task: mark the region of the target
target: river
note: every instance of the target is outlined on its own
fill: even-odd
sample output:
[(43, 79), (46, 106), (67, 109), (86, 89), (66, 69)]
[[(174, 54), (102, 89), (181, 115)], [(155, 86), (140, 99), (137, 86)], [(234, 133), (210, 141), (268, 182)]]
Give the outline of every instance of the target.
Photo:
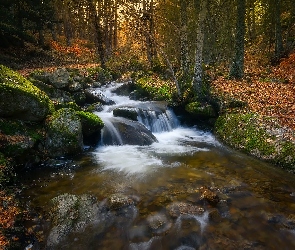
[[(24, 174), (23, 181), (24, 188), (20, 195), (23, 202), (30, 211), (38, 211), (37, 219), (27, 223), (26, 228), (32, 228), (41, 248), (56, 249), (174, 249), (180, 250), (199, 249), (295, 249), (295, 177), (278, 168), (228, 148), (218, 141), (212, 133), (193, 127), (186, 127), (179, 125), (172, 112), (168, 111), (165, 119), (150, 128), (158, 141), (146, 146), (124, 145), (119, 140), (113, 145), (105, 145), (102, 140), (95, 148), (86, 149), (84, 153), (71, 159), (63, 158), (46, 162), (33, 170), (29, 170)], [(74, 225), (53, 241), (53, 227), (50, 223), (48, 214), (52, 198), (65, 194), (80, 196), (86, 194), (94, 196), (99, 207), (96, 220), (89, 218), (80, 229)], [(118, 105), (143, 105), (126, 97), (114, 95), (109, 88), (103, 91)], [(130, 203), (112, 210), (104, 204), (114, 195), (121, 198), (128, 197)], [(103, 111), (96, 113), (105, 120), (112, 117), (112, 107), (105, 107)], [(213, 202), (206, 198), (206, 194), (213, 195)]]

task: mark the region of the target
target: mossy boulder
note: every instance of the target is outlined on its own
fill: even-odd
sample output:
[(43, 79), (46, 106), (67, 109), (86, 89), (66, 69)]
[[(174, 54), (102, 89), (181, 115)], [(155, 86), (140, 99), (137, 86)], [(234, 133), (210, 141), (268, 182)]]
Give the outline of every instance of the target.
[(70, 108), (76, 111), (82, 111), (82, 108), (79, 106), (74, 102), (67, 102), (65, 103), (55, 103), (55, 109), (58, 110), (64, 108)]
[(48, 75), (48, 79), (50, 84), (56, 88), (60, 89), (63, 88), (68, 87), (70, 83), (70, 73), (64, 68), (60, 68)]
[(39, 121), (44, 120), (46, 116), (54, 111), (54, 107), (53, 104), (49, 98), (45, 93), (35, 86), (29, 81), (16, 72), (0, 64), (0, 116), (4, 117), (8, 117), (18, 119), (26, 121)]
[(213, 118), (217, 116), (216, 112), (212, 105), (211, 105), (207, 103), (193, 102), (191, 103), (190, 103), (185, 106), (185, 110), (192, 115), (197, 117), (206, 118)]
[(30, 77), (31, 82), (37, 87), (41, 90), (45, 92), (51, 100), (55, 103), (62, 103), (73, 102), (74, 100), (74, 99), (70, 93), (64, 90), (58, 89), (50, 85), (38, 80), (31, 78)]
[(82, 123), (82, 127), (83, 135), (89, 136), (96, 132), (101, 130), (103, 128), (104, 124), (102, 120), (96, 115), (92, 113), (83, 111), (78, 111), (75, 113), (79, 116)]
[(229, 145), (257, 157), (271, 162), (293, 171), (295, 170), (295, 143), (287, 138), (295, 137), (294, 131), (281, 126), (276, 119), (268, 117), (262, 117), (255, 113), (247, 113), (245, 114), (237, 113), (223, 115), (218, 118), (215, 124), (215, 131), (219, 138)]
[(75, 110), (67, 108), (63, 108), (53, 113), (46, 121), (46, 128), (47, 132), (45, 146), (50, 156), (53, 157), (61, 156), (69, 154), (73, 154), (78, 153), (82, 151), (83, 145), (82, 124), (79, 117), (77, 115)]
[(26, 124), (22, 121), (16, 120), (11, 120), (0, 118), (0, 151), (7, 157), (12, 157), (15, 161), (24, 163), (28, 160), (35, 160), (32, 158), (38, 158), (38, 154), (36, 151), (40, 142), (42, 141), (43, 137), (43, 132), (41, 126), (38, 124)]
[(75, 112), (80, 119), (82, 124), (82, 126), (83, 140), (85, 144), (92, 145), (93, 145), (97, 144), (100, 139), (101, 135), (101, 130), (104, 126), (104, 124), (102, 120), (96, 115), (92, 113), (88, 112), (80, 111)]

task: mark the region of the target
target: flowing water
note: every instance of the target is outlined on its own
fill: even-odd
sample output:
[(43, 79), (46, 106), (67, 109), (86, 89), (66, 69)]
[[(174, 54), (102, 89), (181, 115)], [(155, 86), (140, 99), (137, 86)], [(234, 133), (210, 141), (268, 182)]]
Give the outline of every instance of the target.
[[(61, 159), (49, 162), (24, 175), (24, 183), (26, 187), (21, 194), (28, 208), (44, 214), (44, 219), (29, 223), (28, 227), (33, 227), (41, 246), (50, 249), (192, 249), (295, 249), (295, 180), (294, 176), (270, 165), (232, 150), (219, 143), (212, 133), (193, 128), (181, 127), (172, 112), (157, 113), (158, 105), (155, 110), (148, 108), (139, 115), (139, 120), (152, 130), (158, 141), (147, 146), (121, 145), (120, 134), (111, 123), (113, 107), (107, 106), (101, 113), (97, 113), (113, 131), (115, 145), (106, 145), (102, 142), (94, 149), (89, 150), (74, 159)], [(90, 214), (79, 227), (73, 221), (66, 231), (63, 225), (59, 227), (59, 233), (53, 233), (56, 228), (46, 220), (52, 199), (65, 193), (79, 196), (88, 194), (97, 198), (93, 204), (84, 210)], [(144, 107), (155, 104), (137, 102), (113, 94), (106, 88), (105, 93), (117, 102), (117, 106)], [(106, 204), (113, 198), (122, 202), (116, 209)], [(213, 196), (213, 200), (207, 199), (205, 194)], [(70, 218), (73, 211), (67, 210)], [(92, 207), (97, 207), (94, 213)]]

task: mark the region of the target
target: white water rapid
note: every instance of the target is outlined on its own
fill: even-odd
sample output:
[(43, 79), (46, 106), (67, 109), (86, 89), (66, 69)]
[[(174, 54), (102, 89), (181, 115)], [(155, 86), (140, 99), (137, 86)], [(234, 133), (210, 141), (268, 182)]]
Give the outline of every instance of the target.
[[(217, 141), (211, 133), (202, 131), (195, 128), (189, 128), (180, 126), (178, 121), (173, 111), (169, 109), (161, 112), (157, 103), (136, 101), (132, 100), (125, 96), (119, 96), (111, 92), (116, 87), (112, 86), (104, 89), (103, 93), (108, 97), (116, 102), (116, 105), (109, 106), (105, 106), (102, 112), (95, 113), (101, 117), (110, 133), (114, 137), (115, 145), (104, 145), (103, 139), (101, 144), (93, 154), (95, 160), (104, 167), (104, 170), (110, 170), (121, 171), (127, 174), (146, 173), (152, 171), (157, 171), (158, 168), (165, 167), (173, 167), (178, 166), (179, 162), (165, 162), (165, 156), (170, 155), (178, 156), (190, 154), (200, 151), (207, 151), (209, 147), (218, 145)], [(154, 134), (158, 141), (146, 146), (130, 145), (127, 144), (123, 145), (122, 139), (120, 133), (111, 122), (113, 118), (112, 110), (118, 107), (135, 107), (139, 109), (137, 120), (141, 123)]]

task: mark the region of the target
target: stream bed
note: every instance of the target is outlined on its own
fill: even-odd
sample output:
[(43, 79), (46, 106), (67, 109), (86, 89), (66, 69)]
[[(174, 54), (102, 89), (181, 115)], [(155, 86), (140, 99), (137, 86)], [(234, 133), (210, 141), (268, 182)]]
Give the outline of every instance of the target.
[[(85, 151), (82, 155), (69, 159), (63, 158), (46, 162), (33, 170), (28, 170), (23, 177), (24, 188), (20, 195), (23, 202), (29, 210), (38, 211), (39, 218), (25, 226), (33, 228), (40, 248), (55, 249), (174, 249), (180, 250), (199, 249), (295, 249), (295, 176), (273, 166), (228, 148), (219, 142), (211, 132), (201, 130), (196, 127), (185, 127), (178, 125), (173, 120), (173, 125), (164, 131), (152, 131), (158, 141), (146, 146), (130, 145), (105, 145), (101, 143), (96, 147)], [(76, 207), (65, 208), (64, 212), (69, 221), (59, 216), (55, 216), (55, 222), (51, 223), (52, 209), (52, 199), (69, 204), (72, 200), (78, 200), (84, 211)], [(128, 103), (138, 105), (138, 102), (112, 94), (106, 89), (106, 93), (120, 105)], [(100, 115), (106, 119), (110, 116), (111, 110), (108, 106)], [(83, 221), (77, 217), (87, 215)], [(56, 220), (64, 221), (63, 225)], [(38, 234), (43, 236), (38, 238)]]

